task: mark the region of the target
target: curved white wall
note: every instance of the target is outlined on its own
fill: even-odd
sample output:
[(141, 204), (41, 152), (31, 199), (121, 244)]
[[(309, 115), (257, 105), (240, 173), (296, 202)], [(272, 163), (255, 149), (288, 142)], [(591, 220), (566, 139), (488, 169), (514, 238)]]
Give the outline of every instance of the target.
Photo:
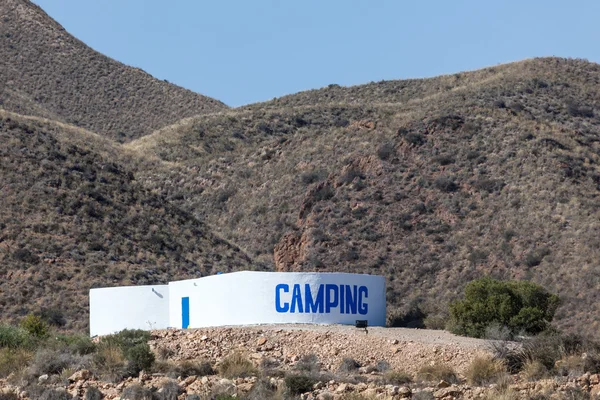
[[(266, 272), (240, 272), (169, 283), (170, 305), (170, 323), (171, 327), (190, 328), (231, 325), (287, 323), (352, 324), (357, 320), (368, 320), (369, 326), (385, 326), (386, 319), (385, 278), (380, 276), (338, 273), (288, 273)], [(186, 309), (185, 303), (189, 303), (189, 313)]]
[(356, 320), (367, 320), (370, 326), (384, 326), (386, 321), (385, 278), (380, 276), (340, 273), (298, 273), (252, 272), (247, 271), (173, 282), (166, 285), (90, 289), (90, 332), (92, 336), (109, 334), (125, 329), (163, 329), (168, 327), (185, 328), (194, 328), (216, 326), (287, 323), (354, 324)]
[(169, 285), (155, 285), (153, 286), (136, 286), (94, 289), (90, 290), (90, 336), (113, 334), (124, 329), (141, 329), (145, 330), (156, 329), (166, 329), (169, 325)]

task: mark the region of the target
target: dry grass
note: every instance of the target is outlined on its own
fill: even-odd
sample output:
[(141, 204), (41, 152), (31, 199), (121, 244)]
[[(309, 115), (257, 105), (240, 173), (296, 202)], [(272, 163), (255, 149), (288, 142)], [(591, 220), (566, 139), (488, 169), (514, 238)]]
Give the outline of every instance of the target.
[(456, 373), (452, 367), (447, 364), (440, 362), (436, 362), (433, 364), (424, 365), (418, 370), (417, 375), (418, 379), (427, 382), (434, 382), (443, 380), (450, 383), (459, 383), (458, 377)]
[(473, 359), (467, 368), (464, 373), (469, 384), (480, 386), (488, 385), (495, 382), (507, 374), (506, 369), (501, 361), (494, 359), (490, 354), (480, 354)]
[(234, 378), (254, 376), (258, 375), (258, 370), (254, 365), (247, 357), (246, 355), (241, 352), (234, 352), (222, 360), (217, 367), (219, 374), (220, 375), (227, 378)]
[(540, 362), (536, 360), (529, 360), (524, 363), (521, 373), (524, 378), (529, 381), (536, 381), (544, 378), (548, 376), (549, 372), (545, 366)]

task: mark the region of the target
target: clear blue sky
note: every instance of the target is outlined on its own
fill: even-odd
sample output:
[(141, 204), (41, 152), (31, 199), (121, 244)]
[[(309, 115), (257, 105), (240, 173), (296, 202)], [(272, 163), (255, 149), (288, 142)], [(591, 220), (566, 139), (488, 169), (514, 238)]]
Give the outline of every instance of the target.
[(240, 0), (236, 1), (216, 0), (34, 0), (49, 14), (74, 35), (96, 50), (127, 64), (141, 68), (154, 76), (218, 99), (234, 107), (330, 84), (351, 85), (381, 80), (431, 76), (468, 70), (538, 56), (556, 56), (586, 58), (591, 61), (600, 62), (600, 48), (596, 40), (600, 37), (600, 0), (562, 0), (453, 0), (426, 1), (422, 0)]

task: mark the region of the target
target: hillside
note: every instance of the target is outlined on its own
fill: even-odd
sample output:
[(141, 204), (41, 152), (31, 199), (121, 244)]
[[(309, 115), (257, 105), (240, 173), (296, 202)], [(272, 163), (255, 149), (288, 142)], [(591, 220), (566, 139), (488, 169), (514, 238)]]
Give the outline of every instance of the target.
[(140, 185), (124, 154), (109, 141), (95, 134), (62, 124), (0, 111), (0, 256), (0, 319), (17, 320), (29, 312), (43, 311), (53, 322), (66, 328), (82, 330), (87, 326), (89, 288), (105, 286), (149, 284), (237, 269), (248, 269), (252, 261), (236, 247), (214, 235), (205, 224)]
[(26, 0), (4, 0), (0, 5), (0, 234), (0, 319), (17, 319), (28, 312), (43, 309), (69, 328), (80, 329), (87, 325), (87, 289), (105, 285), (141, 284), (242, 269), (363, 272), (387, 276), (390, 325), (440, 326), (446, 316), (448, 302), (458, 297), (467, 282), (483, 275), (532, 280), (559, 294), (564, 301), (556, 317), (559, 328), (597, 335), (600, 277), (599, 209), (600, 171), (599, 65), (582, 60), (541, 58), (433, 78), (376, 82), (350, 87), (334, 85), (231, 110), (217, 101), (164, 82), (101, 55), (74, 38), (36, 6)]
[(122, 142), (145, 135), (185, 117), (227, 109), (223, 103), (154, 78), (140, 69), (129, 67), (100, 54), (73, 37), (39, 8), (28, 0), (3, 0), (0, 5), (0, 106), (4, 109), (26, 115), (45, 117), (79, 126)]
[(139, 165), (138, 180), (217, 229), (223, 237), (245, 249), (262, 268), (284, 270), (348, 271), (381, 274), (387, 276), (390, 323), (418, 323), (422, 313), (444, 318), (445, 304), (459, 294), (467, 282), (486, 273), (501, 278), (531, 279), (560, 294), (563, 302), (556, 319), (561, 328), (597, 334), (597, 294), (600, 254), (598, 248), (599, 120), (595, 112), (599, 98), (600, 66), (585, 61), (548, 58), (527, 61), (431, 79), (383, 82), (348, 88), (333, 86), (217, 114), (188, 119), (124, 146), (144, 156), (153, 155), (165, 161), (152, 167)]

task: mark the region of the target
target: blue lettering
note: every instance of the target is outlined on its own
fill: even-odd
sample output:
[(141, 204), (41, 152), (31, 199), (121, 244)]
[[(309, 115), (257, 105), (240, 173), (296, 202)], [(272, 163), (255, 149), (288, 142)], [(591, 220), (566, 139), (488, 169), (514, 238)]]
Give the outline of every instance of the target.
[(296, 307), (298, 307), (298, 311), (299, 313), (303, 313), (303, 306), (301, 293), (299, 284), (295, 284), (293, 287), (293, 291), (291, 304), (291, 308), (290, 312), (295, 314), (296, 310)]
[(285, 294), (289, 292), (289, 285), (285, 284), (280, 284), (275, 287), (276, 296), (276, 311), (280, 313), (283, 313), (288, 312), (289, 308), (289, 303), (285, 302), (281, 306), (281, 296), (280, 294), (282, 290)]
[(340, 297), (340, 303), (339, 301), (340, 307), (340, 313), (343, 314), (344, 314), (344, 304), (345, 306), (344, 298), (344, 294), (345, 292), (344, 287), (348, 285), (340, 285), (339, 289)]
[(359, 301), (358, 299), (359, 307), (359, 313), (362, 315), (366, 315), (368, 312), (368, 304), (364, 303), (364, 299), (368, 299), (368, 289), (366, 286), (362, 286), (358, 289), (359, 297)]
[(339, 299), (338, 286), (333, 284), (327, 284), (326, 286), (325, 284), (326, 298), (326, 308), (325, 312), (330, 313), (332, 308), (338, 307)]
[(351, 287), (350, 285), (346, 285), (346, 307), (347, 313), (352, 314), (356, 314), (357, 312), (357, 303), (358, 299), (357, 290), (357, 286), (355, 285)]
[(309, 284), (305, 284), (305, 308), (307, 313), (323, 313), (324, 305), (324, 286), (320, 284), (315, 301), (314, 302)]

